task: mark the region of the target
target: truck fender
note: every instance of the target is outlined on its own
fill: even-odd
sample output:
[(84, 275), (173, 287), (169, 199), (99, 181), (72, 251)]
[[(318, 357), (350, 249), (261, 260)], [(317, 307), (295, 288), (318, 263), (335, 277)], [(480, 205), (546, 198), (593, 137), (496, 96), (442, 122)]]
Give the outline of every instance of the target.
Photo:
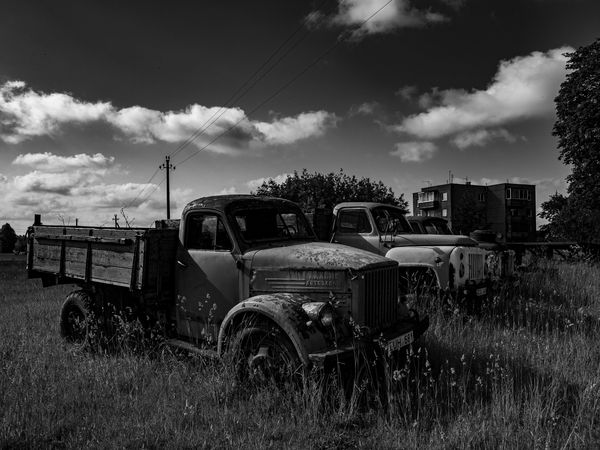
[(386, 257), (399, 263), (400, 268), (430, 268), (437, 278), (438, 286), (444, 289), (448, 287), (449, 279), (449, 254), (436, 247), (398, 247), (390, 249), (386, 254)]
[(318, 350), (322, 350), (328, 346), (327, 339), (324, 333), (316, 327), (310, 324), (310, 320), (302, 308), (302, 304), (315, 301), (311, 298), (301, 294), (279, 293), (253, 296), (238, 304), (228, 312), (221, 325), (218, 338), (217, 349), (220, 356), (226, 351), (225, 344), (226, 339), (232, 331), (232, 326), (241, 322), (245, 317), (258, 316), (274, 323), (285, 333), (292, 343), (304, 365), (310, 365), (309, 354)]

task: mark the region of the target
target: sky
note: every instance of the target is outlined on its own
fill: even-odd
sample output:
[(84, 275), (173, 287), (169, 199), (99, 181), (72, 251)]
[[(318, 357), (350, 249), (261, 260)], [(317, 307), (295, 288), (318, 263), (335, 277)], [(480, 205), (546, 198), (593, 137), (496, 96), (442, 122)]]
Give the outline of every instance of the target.
[(295, 171), (343, 172), (382, 181), (407, 200), (423, 186), (446, 183), (451, 172), (455, 182), (490, 184), (509, 181), (537, 184), (537, 206), (555, 192), (566, 192), (565, 178), (571, 170), (561, 162), (552, 128), (555, 119), (554, 100), (565, 77), (567, 53), (600, 37), (600, 2), (593, 0), (278, 0), (200, 2), (176, 1), (3, 1), (0, 19), (0, 193), (0, 220), (23, 234), (37, 212), (47, 224), (111, 225), (117, 213), (120, 225), (147, 226), (166, 215), (166, 170), (158, 168), (170, 156), (171, 217), (177, 217), (187, 202), (206, 195), (253, 192), (266, 178), (280, 181)]

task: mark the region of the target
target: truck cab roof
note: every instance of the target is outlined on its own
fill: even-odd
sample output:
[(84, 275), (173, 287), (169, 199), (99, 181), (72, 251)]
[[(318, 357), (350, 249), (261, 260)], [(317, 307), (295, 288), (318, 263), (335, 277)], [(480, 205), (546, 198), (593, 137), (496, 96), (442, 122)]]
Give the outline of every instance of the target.
[(257, 207), (269, 205), (282, 206), (288, 207), (291, 205), (297, 208), (296, 204), (290, 201), (280, 198), (264, 196), (258, 196), (250, 194), (234, 194), (232, 195), (219, 195), (202, 197), (192, 201), (187, 204), (183, 211), (183, 216), (191, 210), (202, 209), (212, 209), (220, 211), (224, 211), (229, 208), (238, 204), (242, 204), (249, 207), (255, 206)]
[(405, 215), (405, 210), (395, 205), (373, 202), (342, 202), (344, 203), (337, 204), (334, 209), (334, 214), (340, 209), (344, 208), (353, 207), (365, 207), (371, 209), (378, 207), (383, 207), (394, 208), (400, 210)]

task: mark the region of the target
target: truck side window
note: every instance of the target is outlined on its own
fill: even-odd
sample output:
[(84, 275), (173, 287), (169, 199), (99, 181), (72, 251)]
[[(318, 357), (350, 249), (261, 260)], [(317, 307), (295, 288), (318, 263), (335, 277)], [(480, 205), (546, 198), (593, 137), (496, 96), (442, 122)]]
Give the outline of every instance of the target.
[(339, 212), (338, 225), (338, 230), (343, 233), (369, 233), (373, 230), (365, 210), (343, 210)]
[(226, 229), (222, 221), (217, 215), (211, 214), (199, 214), (188, 217), (186, 225), (186, 248), (190, 249), (215, 250), (232, 250), (233, 246)]

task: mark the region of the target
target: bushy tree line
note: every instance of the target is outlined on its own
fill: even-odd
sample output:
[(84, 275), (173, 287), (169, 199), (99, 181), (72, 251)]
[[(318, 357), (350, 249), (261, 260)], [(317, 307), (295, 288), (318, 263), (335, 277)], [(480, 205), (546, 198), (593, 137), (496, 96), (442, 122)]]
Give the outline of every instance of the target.
[(557, 193), (542, 205), (541, 217), (546, 219), (550, 222), (541, 228), (549, 238), (556, 240), (562, 239), (573, 240), (584, 243), (600, 243), (600, 38), (593, 43), (568, 54), (569, 58), (567, 65), (568, 73), (555, 100), (557, 119), (552, 133), (558, 137), (559, 159), (572, 168), (572, 172), (567, 178), (568, 185), (567, 196)]
[(305, 168), (300, 173), (296, 171), (282, 182), (278, 183), (272, 179), (266, 181), (257, 189), (256, 194), (261, 195), (280, 197), (296, 202), (306, 211), (310, 211), (316, 208), (333, 208), (336, 204), (347, 201), (364, 201), (385, 203), (398, 206), (407, 211), (408, 204), (402, 194), (396, 196), (391, 188), (387, 186), (381, 181), (373, 181), (368, 178), (359, 178), (347, 174), (342, 170), (325, 174), (315, 172), (310, 174)]
[(16, 233), (9, 223), (5, 223), (0, 229), (0, 253), (9, 253), (14, 251), (15, 245), (17, 241), (17, 237)]

